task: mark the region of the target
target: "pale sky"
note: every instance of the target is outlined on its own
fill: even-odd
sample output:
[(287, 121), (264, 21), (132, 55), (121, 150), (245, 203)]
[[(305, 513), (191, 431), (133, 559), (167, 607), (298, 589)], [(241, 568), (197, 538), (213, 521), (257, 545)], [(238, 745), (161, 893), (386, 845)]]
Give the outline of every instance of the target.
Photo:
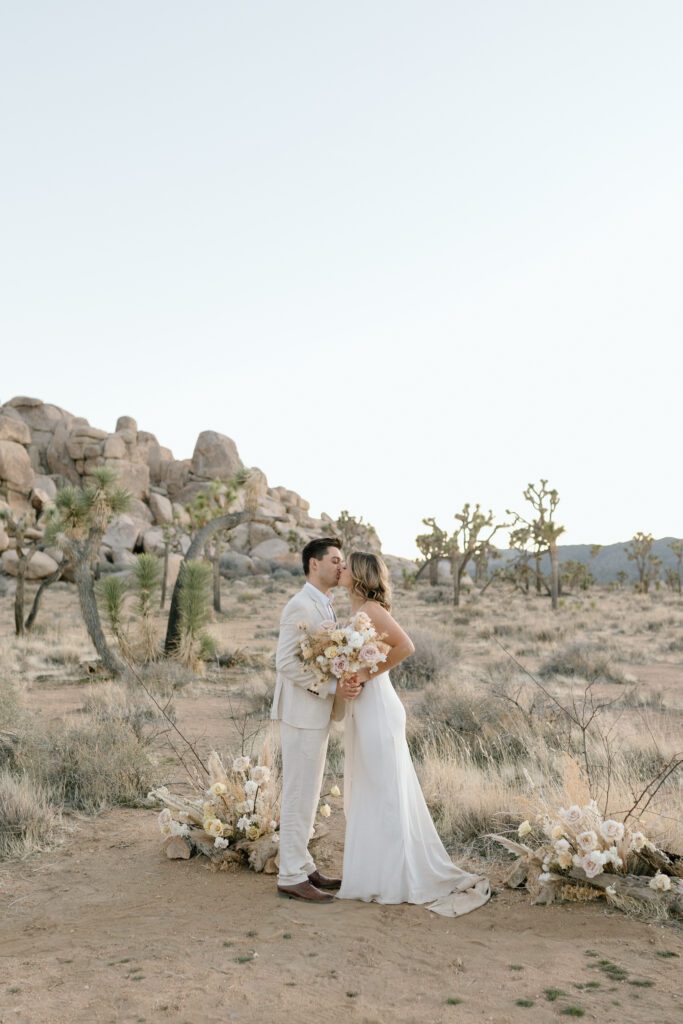
[(190, 457), (198, 432), (211, 428), (233, 437), (244, 461), (310, 500), (314, 514), (347, 509), (376, 525), (386, 551), (411, 556), (422, 516), (436, 515), (444, 528), (467, 499), (503, 514), (530, 481), (545, 477), (559, 490), (566, 543), (616, 543), (639, 531), (683, 537), (681, 457), (683, 226), (683, 4), (678, 0), (362, 0), (119, 1), (115, 3), (37, 2), (3, 4), (1, 33), (0, 402), (23, 393), (60, 405), (110, 431), (121, 413), (134, 416), (179, 458)]

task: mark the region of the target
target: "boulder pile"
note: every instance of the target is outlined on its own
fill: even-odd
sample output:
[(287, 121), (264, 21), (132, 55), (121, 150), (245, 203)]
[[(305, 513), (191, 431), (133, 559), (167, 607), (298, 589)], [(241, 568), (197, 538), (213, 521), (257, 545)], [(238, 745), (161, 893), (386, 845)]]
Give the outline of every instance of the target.
[[(120, 416), (112, 433), (90, 425), (87, 420), (38, 399), (21, 396), (0, 405), (0, 509), (8, 509), (15, 516), (34, 511), (36, 519), (35, 529), (41, 531), (41, 521), (61, 486), (88, 484), (95, 470), (104, 466), (116, 471), (117, 482), (133, 495), (129, 511), (111, 521), (100, 550), (100, 571), (125, 569), (140, 551), (159, 553), (164, 549), (164, 527), (172, 526), (176, 553), (171, 555), (170, 574), (173, 579), (190, 542), (190, 518), (187, 508), (202, 491), (209, 491), (216, 480), (229, 481), (239, 475), (241, 483), (233, 500), (224, 500), (225, 512), (249, 507), (262, 522), (242, 523), (229, 534), (221, 564), (222, 572), (229, 577), (277, 571), (300, 572), (300, 550), (309, 539), (334, 532), (333, 518), (324, 514), (319, 520), (309, 516), (310, 504), (295, 492), (283, 487), (270, 487), (263, 471), (244, 467), (233, 439), (214, 431), (203, 431), (197, 438), (192, 458), (179, 460), (149, 432), (140, 430), (134, 417)], [(0, 569), (10, 575), (16, 575), (16, 559), (11, 538), (0, 520)], [(59, 553), (50, 550), (37, 553), (31, 560), (31, 578), (40, 579), (53, 573)], [(379, 542), (373, 531), (374, 548), (379, 551)]]

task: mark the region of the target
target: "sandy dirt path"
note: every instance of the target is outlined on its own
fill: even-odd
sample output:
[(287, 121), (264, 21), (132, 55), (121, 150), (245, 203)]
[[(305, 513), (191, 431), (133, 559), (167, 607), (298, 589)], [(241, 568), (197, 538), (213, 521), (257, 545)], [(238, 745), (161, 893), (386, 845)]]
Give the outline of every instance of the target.
[[(495, 897), (486, 908), (458, 920), (440, 918), (419, 907), (341, 903), (316, 908), (276, 896), (274, 878), (249, 872), (213, 872), (202, 858), (174, 863), (161, 857), (154, 813), (117, 809), (94, 819), (69, 820), (72, 831), (59, 849), (0, 869), (0, 1021), (4, 1024), (86, 1024), (170, 1021), (185, 1024), (337, 1023), (342, 1013), (360, 1024), (444, 1024), (451, 1021), (546, 1022), (559, 1020), (568, 1006), (583, 1008), (586, 1020), (671, 1024), (683, 1019), (680, 967), (683, 957), (683, 932), (676, 927), (634, 922), (597, 904), (531, 908), (528, 895), (503, 890), (497, 877)], [(341, 810), (337, 806), (329, 836), (320, 845), (319, 865), (330, 870), (341, 867)], [(588, 950), (626, 969), (626, 980), (611, 981)], [(568, 993), (549, 1003), (543, 991), (552, 986)], [(517, 999), (534, 1000), (531, 1007), (516, 1006)], [(597, 981), (599, 988), (576, 988)]]

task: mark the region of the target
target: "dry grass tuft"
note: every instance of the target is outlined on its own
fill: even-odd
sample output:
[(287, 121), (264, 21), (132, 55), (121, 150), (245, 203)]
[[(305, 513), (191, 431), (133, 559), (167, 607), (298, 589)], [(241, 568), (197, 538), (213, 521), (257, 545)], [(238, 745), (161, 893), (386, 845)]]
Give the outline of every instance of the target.
[(17, 776), (7, 771), (0, 771), (0, 860), (28, 854), (48, 847), (56, 836), (58, 825), (58, 816), (50, 805), (42, 788), (26, 777)]

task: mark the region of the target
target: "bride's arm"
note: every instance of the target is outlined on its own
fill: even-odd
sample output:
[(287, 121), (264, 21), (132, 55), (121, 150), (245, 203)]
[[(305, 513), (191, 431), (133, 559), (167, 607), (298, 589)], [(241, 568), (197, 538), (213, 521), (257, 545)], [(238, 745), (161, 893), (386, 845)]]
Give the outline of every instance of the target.
[(363, 670), (356, 675), (357, 681), (363, 684), (381, 672), (388, 671), (413, 654), (415, 650), (414, 645), (410, 638), (386, 609), (375, 602), (369, 602), (362, 608), (371, 620), (378, 634), (383, 637), (383, 643), (389, 647), (386, 661), (378, 665), (378, 673), (370, 674), (369, 670)]

